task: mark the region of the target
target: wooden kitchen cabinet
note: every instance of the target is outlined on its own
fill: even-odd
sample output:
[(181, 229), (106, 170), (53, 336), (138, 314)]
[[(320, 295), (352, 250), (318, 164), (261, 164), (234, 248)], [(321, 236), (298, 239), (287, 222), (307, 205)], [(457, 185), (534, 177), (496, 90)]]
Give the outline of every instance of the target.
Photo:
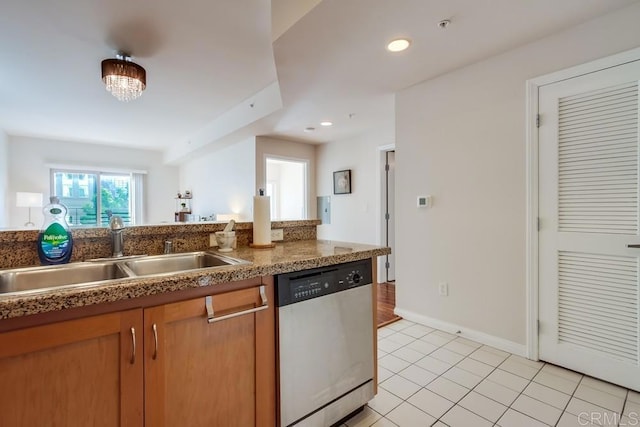
[(142, 309), (117, 312), (23, 329), (0, 334), (0, 426), (141, 426), (143, 422), (143, 396)]
[(213, 295), (210, 301), (211, 318), (208, 322), (207, 299), (203, 297), (144, 309), (145, 345), (145, 427), (168, 427), (181, 425), (193, 427), (206, 426), (275, 426), (276, 387), (275, 382), (275, 343), (273, 286), (259, 286)]
[[(198, 296), (189, 295), (190, 299), (153, 306), (152, 302), (141, 302), (143, 307), (0, 333), (0, 426), (53, 426), (70, 427), (103, 426), (107, 427), (240, 426), (273, 427), (276, 419), (276, 402), (275, 321), (272, 277), (244, 281), (242, 289), (234, 289), (233, 284), (217, 285), (224, 292), (210, 296), (214, 322), (208, 323), (206, 289), (195, 290)], [(267, 302), (263, 303), (262, 288)]]

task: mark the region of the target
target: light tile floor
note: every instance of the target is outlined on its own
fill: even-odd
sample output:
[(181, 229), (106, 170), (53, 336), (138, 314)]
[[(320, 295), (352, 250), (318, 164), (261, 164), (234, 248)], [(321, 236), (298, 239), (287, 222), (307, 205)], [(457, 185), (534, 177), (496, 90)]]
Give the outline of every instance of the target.
[(560, 427), (587, 426), (640, 426), (640, 393), (633, 391), (546, 363), (533, 361), (453, 335), (404, 320), (400, 320), (378, 330), (379, 389), (377, 395), (362, 412), (348, 420), (344, 425), (348, 427), (385, 427), (389, 426), (410, 427), (430, 426), (443, 427), (478, 427), (489, 426), (514, 427), (556, 426)]

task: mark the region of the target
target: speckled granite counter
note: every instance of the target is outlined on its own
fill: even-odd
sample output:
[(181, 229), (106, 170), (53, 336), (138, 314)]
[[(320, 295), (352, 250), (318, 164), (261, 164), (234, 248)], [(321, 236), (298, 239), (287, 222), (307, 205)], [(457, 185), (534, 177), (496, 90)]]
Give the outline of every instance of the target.
[[(137, 254), (155, 255), (163, 253), (165, 240), (172, 240), (175, 252), (185, 252), (209, 249), (210, 233), (223, 230), (226, 224), (221, 222), (191, 222), (189, 223), (170, 223), (151, 225), (128, 226), (123, 230), (124, 244), (124, 253), (128, 255)], [(40, 265), (37, 253), (37, 240), (39, 231), (35, 229), (17, 229), (15, 230), (0, 230), (0, 268), (9, 268)], [(105, 227), (74, 228), (71, 229), (74, 243), (71, 261), (75, 262), (96, 258), (110, 257), (111, 252), (110, 230)], [(282, 229), (284, 242), (316, 239), (316, 226), (320, 224), (320, 220), (297, 220), (293, 221), (271, 221), (272, 229)], [(247, 246), (252, 239), (252, 222), (240, 222), (235, 225), (238, 246)]]
[(0, 295), (0, 320), (85, 306), (119, 301), (206, 286), (214, 286), (218, 284), (336, 264), (389, 254), (390, 248), (342, 242), (315, 240), (302, 240), (280, 243), (271, 249), (253, 249), (243, 246), (225, 255), (250, 261), (252, 264), (211, 268), (177, 274), (169, 276), (122, 279), (93, 287), (64, 289), (21, 296)]

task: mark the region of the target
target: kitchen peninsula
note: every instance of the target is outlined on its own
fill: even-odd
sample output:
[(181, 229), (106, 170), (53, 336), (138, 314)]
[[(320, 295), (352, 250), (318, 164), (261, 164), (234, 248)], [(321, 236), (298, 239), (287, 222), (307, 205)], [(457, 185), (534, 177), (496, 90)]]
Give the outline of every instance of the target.
[[(239, 247), (229, 255), (251, 263), (179, 272), (175, 274), (118, 279), (93, 286), (61, 289), (24, 295), (0, 295), (0, 425), (29, 425), (45, 419), (60, 425), (166, 426), (179, 425), (242, 425), (273, 426), (276, 422), (276, 349), (274, 297), (274, 275), (375, 257), (389, 253), (388, 248), (340, 242), (314, 240), (316, 221), (273, 222), (272, 228), (283, 228), (285, 240), (272, 249), (258, 250), (245, 246), (251, 231), (251, 223), (238, 223)], [(139, 253), (158, 254), (166, 237), (179, 241), (177, 252), (209, 249), (209, 234), (225, 224), (196, 224), (192, 225), (161, 225), (156, 228), (131, 227), (125, 239), (125, 254)], [(99, 248), (104, 244), (103, 230), (84, 229), (74, 233), (82, 248), (90, 248), (92, 239)], [(0, 253), (4, 252), (10, 238), (29, 243), (30, 231), (0, 232)], [(81, 249), (95, 257), (104, 256), (104, 250)]]

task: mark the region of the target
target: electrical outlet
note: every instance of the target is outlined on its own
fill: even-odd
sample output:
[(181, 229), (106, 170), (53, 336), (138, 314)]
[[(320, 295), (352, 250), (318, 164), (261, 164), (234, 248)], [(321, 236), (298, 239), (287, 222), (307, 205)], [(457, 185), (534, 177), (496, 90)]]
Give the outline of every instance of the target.
[(215, 233), (210, 233), (210, 247), (216, 247), (218, 246), (216, 238)]
[(283, 241), (283, 229), (272, 229), (271, 232), (271, 241)]
[(439, 295), (442, 296), (448, 296), (448, 285), (446, 282), (442, 282), (438, 284)]

